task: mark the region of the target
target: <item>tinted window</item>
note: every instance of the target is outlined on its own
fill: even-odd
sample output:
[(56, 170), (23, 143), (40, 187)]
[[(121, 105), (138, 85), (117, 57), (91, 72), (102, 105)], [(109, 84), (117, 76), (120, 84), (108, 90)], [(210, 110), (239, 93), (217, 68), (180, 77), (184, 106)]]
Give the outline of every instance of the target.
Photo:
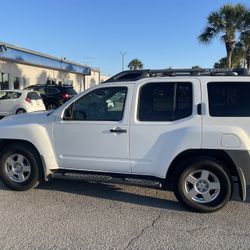
[(220, 116), (225, 117), (245, 117), (250, 116), (250, 83), (246, 83), (230, 82), (231, 83), (223, 82), (214, 83), (208, 83), (209, 110), (209, 114), (216, 117)]
[(47, 95), (55, 95), (59, 94), (59, 90), (58, 90), (55, 88), (46, 88), (45, 91)]
[(126, 96), (127, 92), (127, 88), (121, 87), (111, 87), (109, 88), (103, 88), (91, 91), (91, 92), (83, 96), (74, 103), (70, 108), (66, 110), (65, 115), (65, 119), (70, 120), (76, 120), (99, 121), (118, 121), (122, 120)]
[(142, 87), (140, 93), (139, 108), (139, 112), (138, 117), (140, 121), (172, 121), (184, 118), (190, 116), (192, 113), (192, 83), (151, 83)]
[(32, 100), (37, 100), (41, 99), (41, 97), (38, 92), (30, 92), (27, 94), (27, 98), (31, 99)]
[(33, 89), (37, 91), (41, 94), (39, 95), (44, 95), (45, 93), (45, 89), (43, 87), (39, 88), (40, 87), (36, 88), (36, 87)]
[(0, 100), (13, 99), (18, 99), (21, 95), (21, 93), (17, 92), (8, 91), (8, 92), (1, 91), (0, 94)]
[(77, 93), (74, 89), (70, 87), (65, 87), (67, 88), (63, 88), (62, 91), (64, 93), (71, 95), (76, 95)]

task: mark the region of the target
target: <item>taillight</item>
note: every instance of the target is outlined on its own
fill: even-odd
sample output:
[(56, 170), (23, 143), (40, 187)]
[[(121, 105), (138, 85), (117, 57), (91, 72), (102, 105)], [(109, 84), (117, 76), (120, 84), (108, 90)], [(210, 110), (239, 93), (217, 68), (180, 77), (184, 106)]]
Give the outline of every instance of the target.
[(27, 101), (30, 105), (32, 101), (30, 98), (26, 97), (25, 99), (26, 103)]
[(69, 99), (70, 98), (69, 94), (65, 93), (63, 95), (63, 99)]

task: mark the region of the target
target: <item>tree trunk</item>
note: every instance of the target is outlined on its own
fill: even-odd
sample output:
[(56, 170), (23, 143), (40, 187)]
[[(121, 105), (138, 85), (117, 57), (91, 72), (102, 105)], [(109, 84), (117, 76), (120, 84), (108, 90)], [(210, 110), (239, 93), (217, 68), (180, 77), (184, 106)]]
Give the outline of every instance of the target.
[(227, 54), (227, 61), (226, 59), (227, 68), (230, 68), (231, 70), (232, 66), (232, 56), (233, 52), (234, 42), (230, 41), (229, 42), (225, 42)]
[(247, 67), (249, 74), (250, 72), (250, 51), (247, 51), (246, 58)]

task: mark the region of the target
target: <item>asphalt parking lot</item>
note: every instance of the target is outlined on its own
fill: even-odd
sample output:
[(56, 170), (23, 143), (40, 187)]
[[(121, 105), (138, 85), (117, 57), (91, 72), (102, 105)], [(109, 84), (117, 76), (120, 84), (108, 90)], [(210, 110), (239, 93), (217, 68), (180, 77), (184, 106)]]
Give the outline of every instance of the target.
[(240, 202), (237, 195), (234, 195), (233, 200), (222, 210), (212, 214), (198, 214), (187, 211), (178, 203), (171, 192), (131, 186), (89, 183), (80, 181), (53, 180), (48, 183), (44, 183), (37, 188), (26, 192), (16, 192), (8, 190), (0, 181), (0, 243), (1, 249), (137, 249), (250, 249), (250, 199), (244, 203)]

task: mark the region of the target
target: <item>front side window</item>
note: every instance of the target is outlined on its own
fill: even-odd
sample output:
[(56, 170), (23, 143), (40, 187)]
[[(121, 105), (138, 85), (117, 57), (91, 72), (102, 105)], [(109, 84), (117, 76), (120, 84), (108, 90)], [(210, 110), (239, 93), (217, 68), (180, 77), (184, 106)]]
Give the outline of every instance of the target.
[(209, 111), (210, 116), (217, 117), (250, 117), (250, 82), (211, 82), (207, 84), (208, 89)]
[(10, 91), (6, 92), (4, 91), (0, 91), (0, 100), (16, 99), (18, 99), (21, 95), (21, 93), (19, 92), (14, 92)]
[(140, 92), (139, 107), (138, 117), (139, 121), (154, 121), (158, 122), (165, 121), (172, 121), (184, 118), (190, 116), (192, 113), (192, 84), (188, 82), (178, 83), (155, 82), (157, 83), (149, 83), (142, 87)]
[(64, 118), (66, 120), (74, 120), (97, 121), (118, 121), (122, 120), (125, 103), (127, 92), (127, 88), (123, 87), (111, 87), (109, 88), (102, 88), (94, 90), (87, 94), (83, 96), (74, 103), (65, 111)]

